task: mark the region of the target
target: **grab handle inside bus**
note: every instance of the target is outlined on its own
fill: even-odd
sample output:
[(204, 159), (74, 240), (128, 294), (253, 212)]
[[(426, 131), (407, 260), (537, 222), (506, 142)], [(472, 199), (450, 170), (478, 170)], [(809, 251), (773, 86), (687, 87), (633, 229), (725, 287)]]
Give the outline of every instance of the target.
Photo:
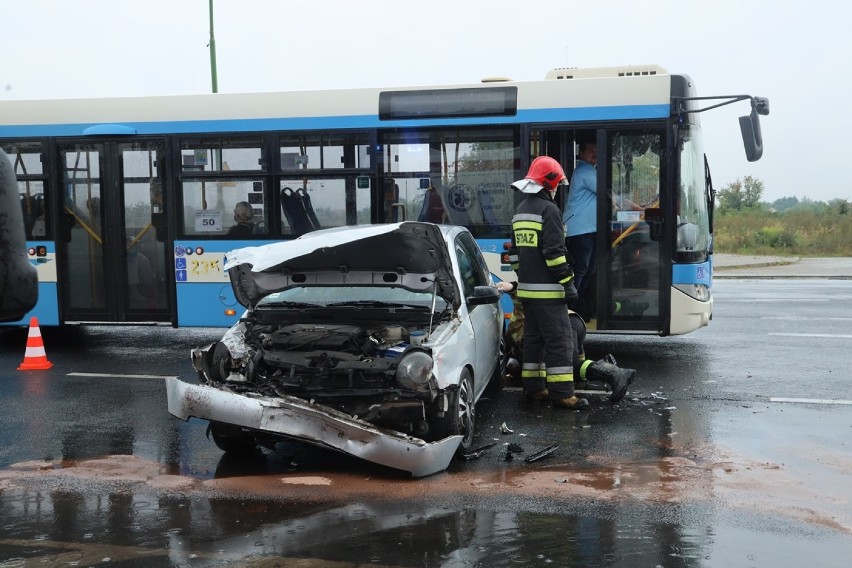
[(663, 225), (664, 217), (662, 209), (658, 208), (646, 208), (644, 211), (644, 220), (649, 226), (649, 235), (651, 240), (656, 241), (660, 241), (663, 236)]

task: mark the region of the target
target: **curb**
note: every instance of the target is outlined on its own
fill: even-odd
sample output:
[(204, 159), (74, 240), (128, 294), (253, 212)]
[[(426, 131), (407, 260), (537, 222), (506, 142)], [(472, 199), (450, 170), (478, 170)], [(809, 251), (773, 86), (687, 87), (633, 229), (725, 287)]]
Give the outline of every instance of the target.
[(740, 269), (759, 268), (775, 266), (785, 266), (794, 264), (800, 261), (798, 257), (789, 261), (779, 261), (759, 262), (727, 265), (721, 266), (714, 265), (713, 270), (718, 271)]

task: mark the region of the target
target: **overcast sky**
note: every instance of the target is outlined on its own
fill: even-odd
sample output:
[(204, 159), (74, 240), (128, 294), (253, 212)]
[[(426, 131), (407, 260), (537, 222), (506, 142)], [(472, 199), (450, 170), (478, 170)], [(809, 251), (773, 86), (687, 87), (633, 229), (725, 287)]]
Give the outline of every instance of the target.
[[(581, 2), (570, 0), (429, 0), (418, 2), (395, 0), (213, 0), (219, 92), (237, 92), (429, 85), (474, 82), (492, 75), (520, 80), (539, 79), (552, 67), (588, 67), (656, 63), (673, 73), (689, 74), (702, 96), (744, 94), (769, 97), (772, 114), (761, 118), (765, 151), (760, 162), (746, 162), (736, 118), (749, 112), (748, 103), (742, 102), (702, 114), (706, 148), (716, 189), (749, 175), (765, 182), (764, 201), (793, 196), (825, 201), (837, 198), (852, 200), (852, 180), (845, 170), (852, 156), (852, 112), (849, 101), (852, 78), (852, 10), (847, 3), (823, 0), (804, 3), (787, 0), (602, 0)], [(0, 0), (3, 19), (0, 100), (19, 99), (204, 93), (211, 91), (208, 0)]]

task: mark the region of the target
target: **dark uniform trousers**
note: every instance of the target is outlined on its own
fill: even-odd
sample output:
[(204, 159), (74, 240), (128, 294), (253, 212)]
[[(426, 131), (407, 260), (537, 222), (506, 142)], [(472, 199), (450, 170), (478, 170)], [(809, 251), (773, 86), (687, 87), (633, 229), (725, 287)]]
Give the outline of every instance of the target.
[(525, 393), (535, 393), (547, 388), (551, 399), (569, 398), (574, 395), (573, 372), (574, 359), (572, 330), (568, 311), (563, 303), (533, 301), (522, 301), (524, 316), (522, 379)]

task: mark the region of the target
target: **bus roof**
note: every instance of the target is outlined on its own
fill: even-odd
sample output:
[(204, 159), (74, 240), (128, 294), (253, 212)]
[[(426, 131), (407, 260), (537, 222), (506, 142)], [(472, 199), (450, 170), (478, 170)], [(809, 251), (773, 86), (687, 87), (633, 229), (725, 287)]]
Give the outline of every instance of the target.
[(229, 93), (102, 98), (0, 101), (0, 138), (44, 136), (80, 136), (106, 134), (151, 134), (330, 129), (488, 124), (510, 124), (536, 122), (666, 118), (670, 115), (671, 77), (657, 66), (571, 70), (573, 81), (553, 80), (567, 76), (567, 70), (551, 70), (543, 81), (514, 81), (394, 88), (395, 92), (427, 90), (448, 92), (454, 89), (490, 89), (512, 87), (517, 89), (517, 112), (511, 116), (463, 118), (443, 117), (425, 119), (379, 120), (379, 95), (390, 89), (374, 88), (254, 93)]

